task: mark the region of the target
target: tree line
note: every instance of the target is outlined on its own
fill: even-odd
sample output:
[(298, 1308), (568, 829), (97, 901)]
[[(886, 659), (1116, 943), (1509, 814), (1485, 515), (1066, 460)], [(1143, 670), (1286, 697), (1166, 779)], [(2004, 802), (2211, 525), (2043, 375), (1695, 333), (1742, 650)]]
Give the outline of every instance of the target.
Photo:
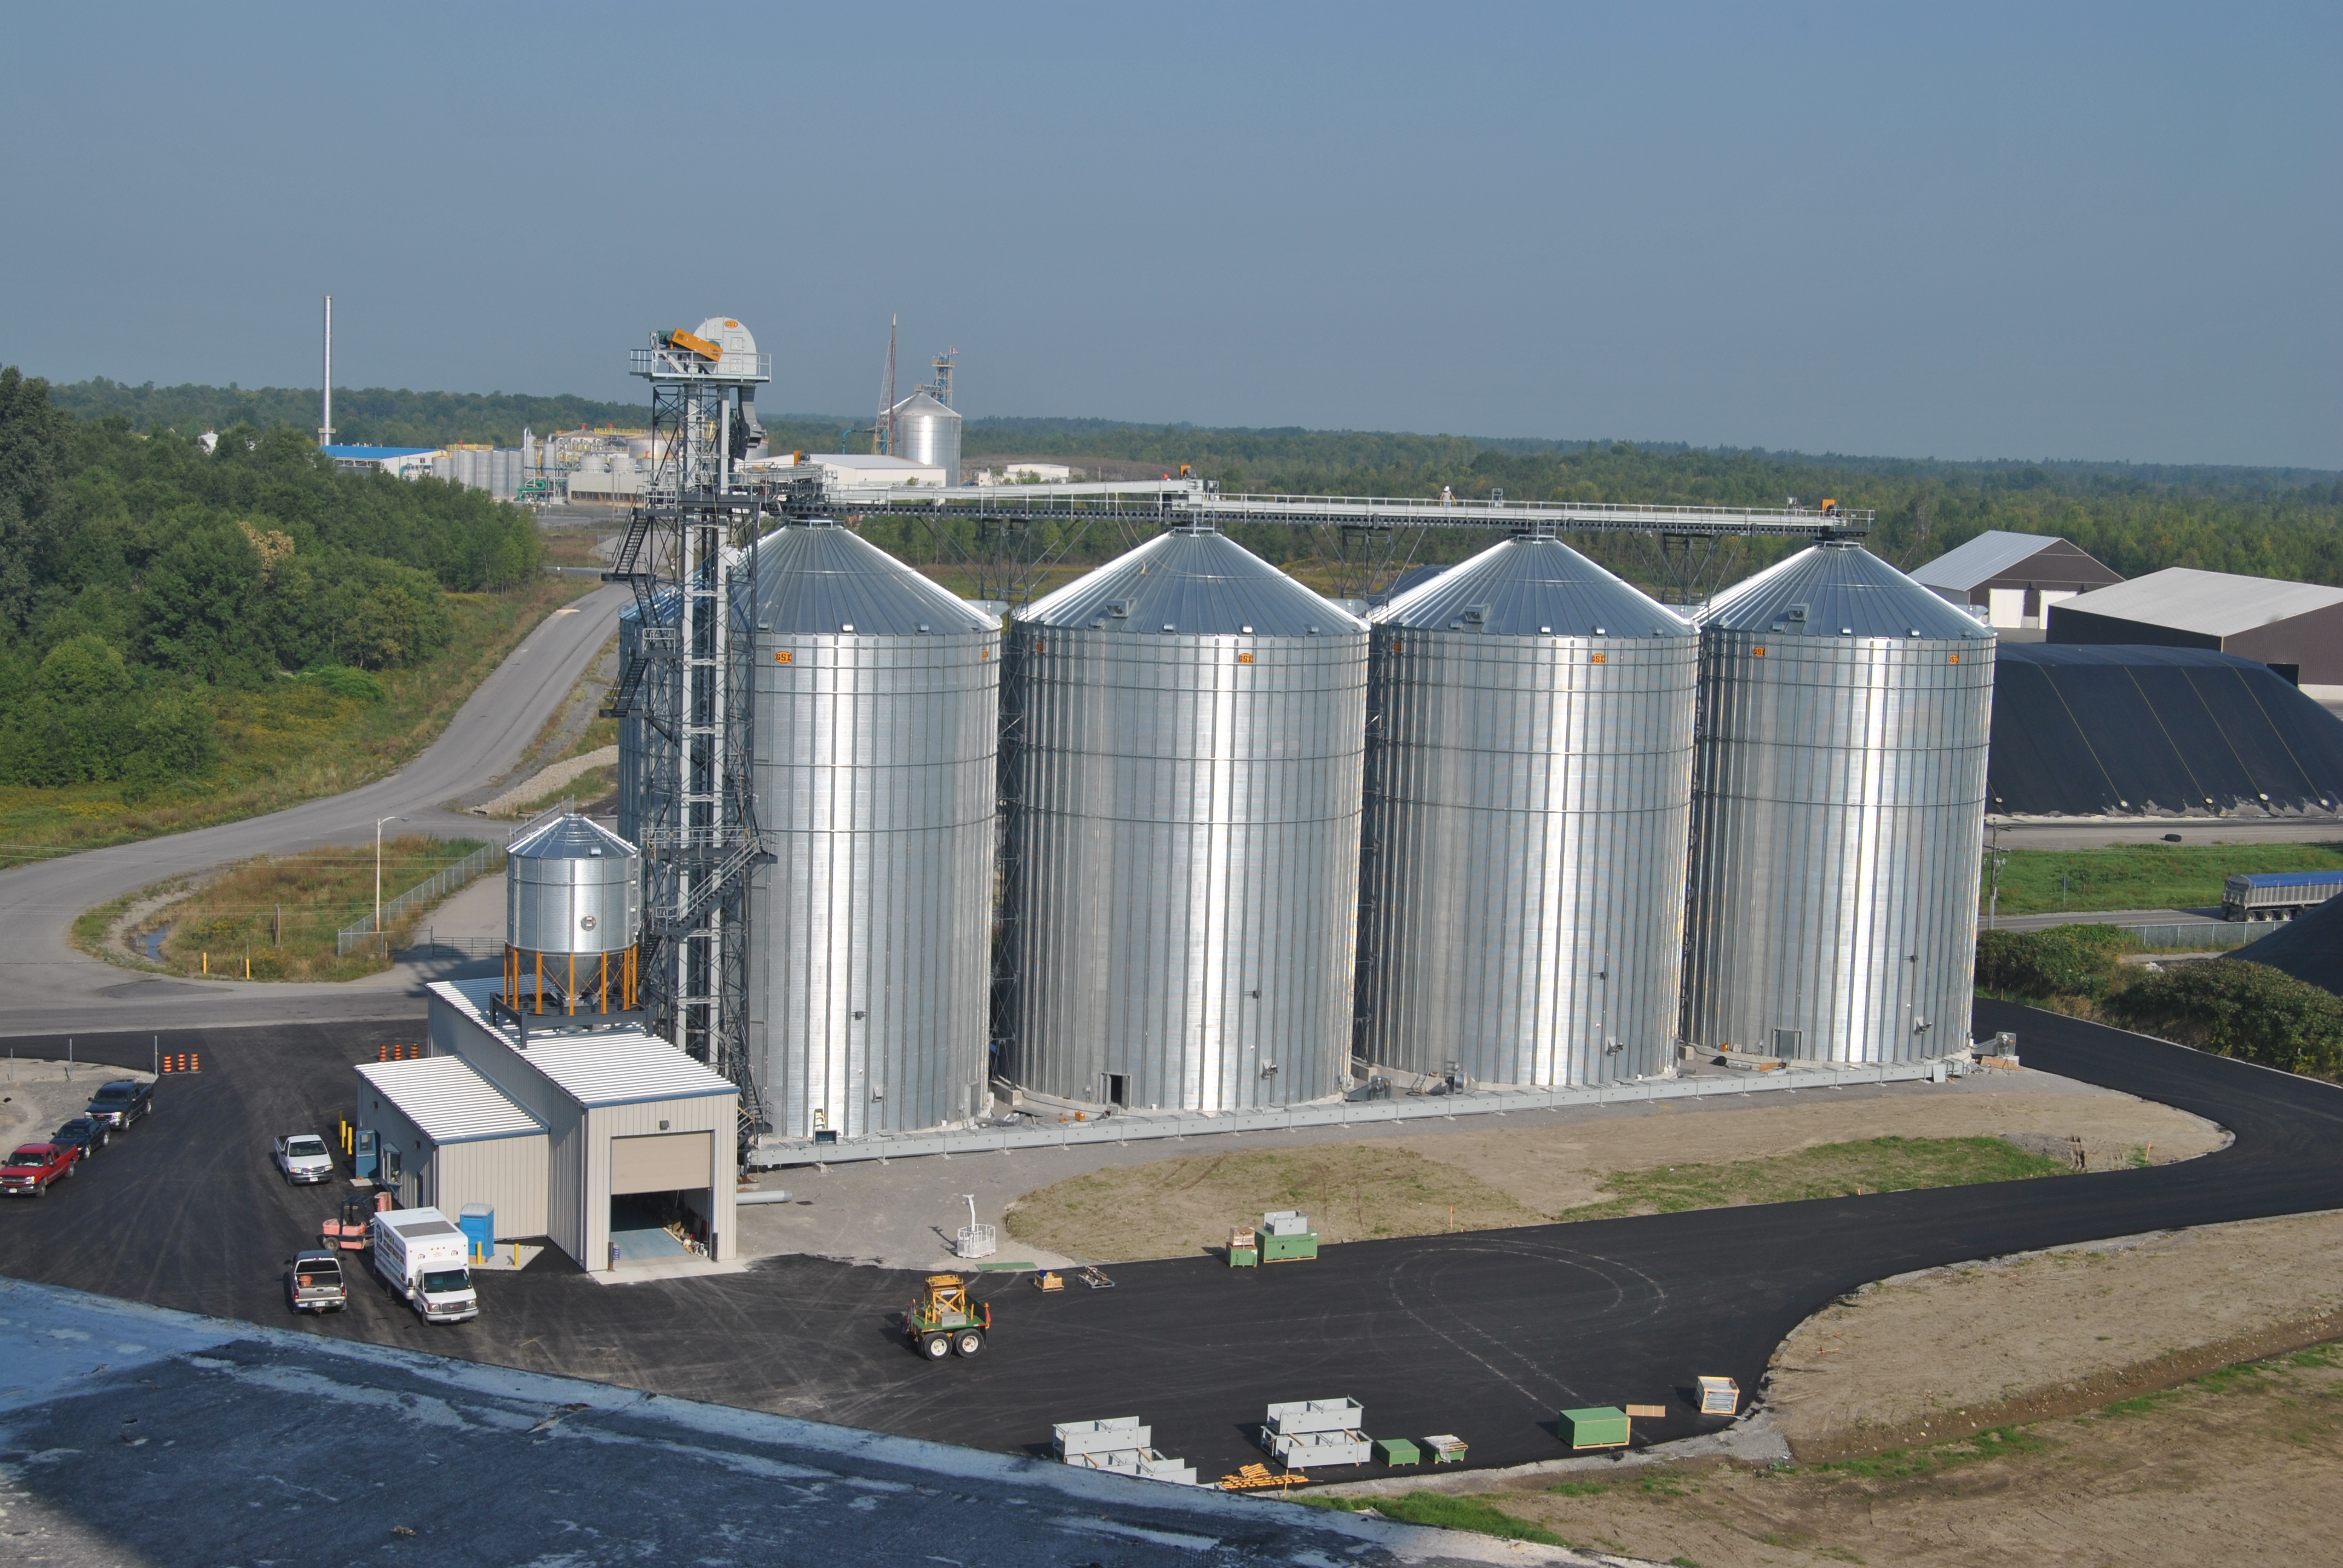
[[(646, 404), (608, 402), (575, 397), (428, 392), (370, 387), (335, 389), (336, 441), (347, 444), (437, 447), (462, 442), (517, 447), (525, 426), (540, 437), (558, 430), (608, 426), (632, 428), (649, 422)], [(131, 385), (96, 378), (51, 387), (52, 406), (85, 419), (119, 417), (140, 434), (168, 429), (190, 436), (240, 425), (264, 430), (279, 425), (314, 433), (322, 408), (318, 388)]]
[(228, 424), (213, 448), (167, 427), (141, 435), (122, 415), (84, 419), (54, 406), (45, 382), (0, 368), (0, 781), (48, 786), (119, 779), (140, 782), (202, 773), (216, 759), (210, 698), (305, 672), (347, 696), (380, 690), (363, 672), (414, 665), (442, 650), (451, 636), (446, 594), (509, 588), (537, 571), (543, 549), (532, 520), (518, 508), (453, 484), (339, 472), (299, 428)]

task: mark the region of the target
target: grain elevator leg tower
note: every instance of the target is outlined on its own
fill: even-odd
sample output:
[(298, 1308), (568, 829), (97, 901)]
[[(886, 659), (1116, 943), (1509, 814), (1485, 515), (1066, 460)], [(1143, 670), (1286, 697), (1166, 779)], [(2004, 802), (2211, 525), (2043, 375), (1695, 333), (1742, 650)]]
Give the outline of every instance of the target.
[(602, 713), (632, 724), (640, 742), (630, 749), (632, 819), (644, 869), (642, 990), (656, 1031), (740, 1087), (741, 1139), (753, 1137), (763, 1119), (748, 1040), (747, 919), (749, 870), (763, 859), (750, 768), (753, 632), (758, 614), (753, 573), (733, 571), (757, 528), (757, 498), (735, 487), (732, 465), (761, 445), (753, 394), (770, 376), (770, 361), (739, 321), (711, 317), (696, 330), (657, 333), (630, 357), (630, 372), (649, 381), (652, 404), (651, 480), (605, 576), (633, 587), (637, 624), (631, 650)]

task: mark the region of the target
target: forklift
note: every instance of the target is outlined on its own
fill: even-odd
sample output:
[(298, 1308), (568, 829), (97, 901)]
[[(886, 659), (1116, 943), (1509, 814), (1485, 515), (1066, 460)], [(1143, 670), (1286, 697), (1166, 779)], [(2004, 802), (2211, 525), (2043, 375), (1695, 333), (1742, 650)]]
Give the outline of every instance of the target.
[(939, 1362), (956, 1352), (964, 1358), (980, 1354), (991, 1324), (989, 1304), (971, 1304), (967, 1296), (967, 1282), (958, 1274), (938, 1274), (924, 1280), (925, 1294), (905, 1312), (906, 1333), (910, 1343), (929, 1360)]

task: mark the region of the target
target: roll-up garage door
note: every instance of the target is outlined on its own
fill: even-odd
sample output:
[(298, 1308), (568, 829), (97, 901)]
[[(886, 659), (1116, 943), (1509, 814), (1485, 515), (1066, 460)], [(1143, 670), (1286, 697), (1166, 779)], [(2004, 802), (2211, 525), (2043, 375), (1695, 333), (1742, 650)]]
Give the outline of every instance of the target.
[(611, 1147), (612, 1195), (707, 1188), (710, 1182), (712, 1132), (698, 1131), (613, 1138)]

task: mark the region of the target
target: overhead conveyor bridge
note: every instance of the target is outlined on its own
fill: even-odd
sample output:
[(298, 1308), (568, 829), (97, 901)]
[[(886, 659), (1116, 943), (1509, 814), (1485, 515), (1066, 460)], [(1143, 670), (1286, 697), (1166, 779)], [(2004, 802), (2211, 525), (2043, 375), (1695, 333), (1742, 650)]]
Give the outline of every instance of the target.
[(830, 483), (820, 468), (749, 467), (735, 477), (759, 491), (760, 506), (789, 519), (831, 518), (852, 522), (890, 519), (920, 524), (935, 536), (940, 554), (954, 558), (971, 573), (979, 598), (1024, 602), (1079, 548), (1091, 528), (1102, 524), (1121, 531), (1129, 546), (1141, 529), (1280, 526), (1309, 528), (1317, 535), (1316, 555), (1332, 567), (1335, 598), (1372, 595), (1407, 568), (1423, 540), (1441, 530), (1479, 530), (1494, 534), (1593, 533), (1631, 541), (1644, 574), (1664, 601), (1698, 604), (1728, 577), (1749, 539), (1766, 538), (1804, 540), (1863, 538), (1873, 528), (1875, 512), (1826, 507), (1739, 508), (1467, 498), (1321, 496), (1222, 492), (1214, 482), (1189, 477), (1102, 482), (939, 487)]
[(1289, 525), (1374, 529), (1477, 528), (1520, 532), (1605, 532), (1703, 537), (1859, 538), (1869, 533), (1875, 516), (1871, 510), (1669, 506), (1464, 498), (1318, 496), (1222, 492), (1208, 480), (1188, 479), (970, 487), (939, 490), (930, 487), (827, 486), (816, 478), (786, 484), (780, 509), (789, 517), (835, 516), (928, 519), (942, 517), (1017, 521), (1061, 518), (1151, 520), (1168, 526)]

